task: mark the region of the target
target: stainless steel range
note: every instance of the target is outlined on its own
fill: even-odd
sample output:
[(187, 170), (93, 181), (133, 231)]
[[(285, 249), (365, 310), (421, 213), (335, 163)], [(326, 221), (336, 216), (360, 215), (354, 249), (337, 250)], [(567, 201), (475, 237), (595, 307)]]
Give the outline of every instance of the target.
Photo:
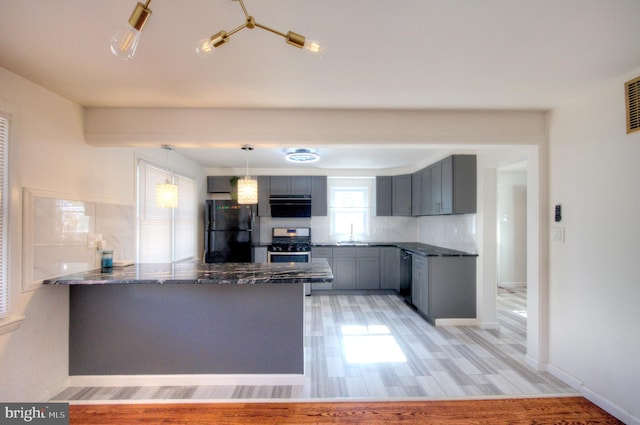
[[(303, 262), (311, 262), (311, 228), (288, 228), (278, 227), (272, 229), (272, 242), (268, 249), (268, 263)], [(311, 295), (311, 286), (308, 282), (304, 284), (305, 291), (305, 295)]]
[(268, 249), (268, 263), (283, 262), (311, 262), (311, 228), (286, 228), (278, 227), (272, 229), (272, 242)]

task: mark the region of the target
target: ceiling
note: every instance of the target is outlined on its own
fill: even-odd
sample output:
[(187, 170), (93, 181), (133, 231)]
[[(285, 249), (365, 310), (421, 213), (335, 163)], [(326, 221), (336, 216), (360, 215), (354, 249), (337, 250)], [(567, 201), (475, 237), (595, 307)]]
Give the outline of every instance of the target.
[[(244, 29), (204, 61), (194, 53), (195, 42), (224, 29), (228, 31), (245, 22), (239, 2), (228, 0), (153, 0), (149, 7), (154, 11), (144, 30), (135, 59), (122, 61), (109, 53), (109, 40), (118, 28), (125, 25), (136, 0), (0, 0), (0, 65), (86, 107), (285, 108), (461, 109), (509, 109), (546, 110), (598, 81), (626, 74), (640, 66), (640, 24), (640, 1), (636, 0), (274, 0), (244, 0), (248, 11), (258, 22), (283, 32), (294, 31), (322, 42), (327, 50), (322, 58), (285, 44), (283, 38), (259, 29)], [(377, 152), (377, 156), (358, 160), (383, 166), (412, 160), (405, 150)], [(206, 152), (190, 152), (208, 167), (216, 163), (215, 154), (204, 160)], [(323, 155), (339, 160), (337, 152), (327, 151)], [(271, 155), (282, 154), (276, 146)], [(333, 160), (325, 166), (335, 167)]]

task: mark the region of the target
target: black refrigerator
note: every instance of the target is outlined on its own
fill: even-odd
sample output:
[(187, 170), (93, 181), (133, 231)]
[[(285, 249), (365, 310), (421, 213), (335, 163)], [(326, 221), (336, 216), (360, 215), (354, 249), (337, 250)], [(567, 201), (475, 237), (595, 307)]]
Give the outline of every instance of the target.
[(238, 262), (252, 262), (252, 235), (255, 209), (255, 205), (239, 205), (236, 201), (228, 200), (207, 200), (205, 207), (205, 238), (204, 245), (205, 249), (204, 262), (209, 263)]

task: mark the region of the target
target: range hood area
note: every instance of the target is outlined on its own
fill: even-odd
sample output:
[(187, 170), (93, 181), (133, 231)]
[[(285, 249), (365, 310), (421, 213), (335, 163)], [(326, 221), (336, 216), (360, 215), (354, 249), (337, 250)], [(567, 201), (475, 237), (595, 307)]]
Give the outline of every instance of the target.
[(311, 218), (311, 195), (271, 195), (270, 197), (271, 217), (280, 218)]

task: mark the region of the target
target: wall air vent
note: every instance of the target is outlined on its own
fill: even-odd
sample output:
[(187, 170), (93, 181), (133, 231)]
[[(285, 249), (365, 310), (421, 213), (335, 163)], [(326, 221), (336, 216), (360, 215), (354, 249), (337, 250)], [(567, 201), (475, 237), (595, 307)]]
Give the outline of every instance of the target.
[(627, 134), (638, 131), (640, 131), (640, 76), (634, 79), (625, 83), (625, 91), (627, 115)]

